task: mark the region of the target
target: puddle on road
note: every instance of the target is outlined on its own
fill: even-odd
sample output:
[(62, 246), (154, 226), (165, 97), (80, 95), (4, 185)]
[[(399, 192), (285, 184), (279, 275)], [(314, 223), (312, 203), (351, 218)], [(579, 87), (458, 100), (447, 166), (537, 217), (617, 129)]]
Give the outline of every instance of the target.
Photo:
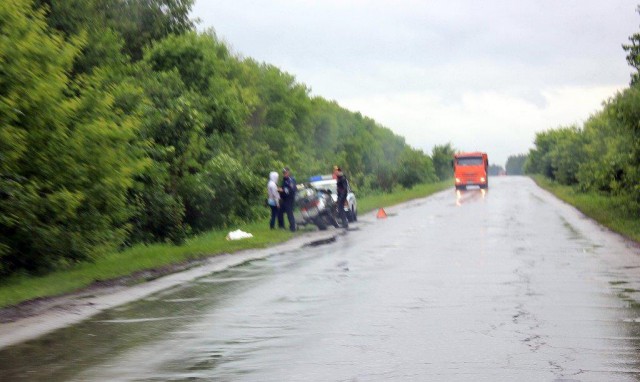
[[(78, 371), (106, 362), (111, 358), (138, 346), (155, 340), (201, 319), (209, 313), (212, 306), (224, 304), (224, 300), (239, 293), (268, 274), (268, 268), (256, 269), (251, 276), (246, 276), (242, 266), (240, 266), (194, 282), (187, 288), (183, 287), (161, 292), (146, 299), (122, 306), (99, 314), (77, 325), (61, 329), (40, 338), (6, 348), (0, 350), (0, 381), (71, 381)], [(216, 283), (207, 281), (216, 278)]]
[[(108, 377), (102, 378), (98, 374), (87, 376), (83, 374), (88, 370), (100, 370), (125, 354), (133, 353), (131, 358), (139, 365), (153, 363), (157, 356), (171, 353), (178, 359), (183, 351), (188, 358), (183, 364), (155, 365), (154, 380), (165, 380), (161, 373), (168, 372), (172, 379), (184, 372), (184, 367), (194, 370), (202, 370), (221, 361), (225, 354), (214, 352), (208, 360), (196, 360), (204, 356), (198, 352), (203, 346), (209, 349), (226, 349), (238, 347), (250, 353), (255, 344), (274, 341), (287, 336), (287, 329), (292, 322), (315, 316), (303, 311), (326, 299), (321, 293), (302, 295), (286, 293), (287, 289), (295, 290), (297, 285), (308, 280), (286, 279), (288, 273), (296, 274), (295, 270), (313, 258), (316, 248), (309, 248), (304, 251), (295, 251), (249, 262), (233, 268), (206, 276), (175, 288), (159, 292), (145, 299), (106, 311), (76, 325), (58, 330), (40, 338), (0, 350), (0, 381), (43, 381), (104, 380), (132, 380), (127, 374), (139, 376), (136, 380), (146, 380), (135, 372), (135, 365), (121, 364), (123, 374), (119, 375), (103, 370)], [(253, 309), (259, 300), (237, 303), (247, 290), (253, 290), (252, 295), (260, 297), (261, 286), (272, 277), (282, 279), (282, 299), (264, 302), (277, 309), (270, 317), (263, 317)], [(333, 282), (331, 272), (324, 272), (322, 279), (312, 275), (305, 276), (309, 281)], [(173, 342), (178, 343), (186, 338), (193, 343), (194, 350), (171, 346)], [(344, 274), (349, 263), (337, 263), (334, 268)], [(152, 349), (149, 353), (137, 354), (135, 349)], [(156, 342), (165, 343), (160, 350), (153, 347)], [(224, 361), (233, 363), (234, 355), (228, 355)], [(227, 333), (217, 331), (216, 325), (221, 325)]]
[[(106, 361), (111, 357), (155, 338), (158, 334), (175, 330), (177, 322), (188, 322), (197, 319), (201, 307), (211, 304), (211, 300), (207, 301), (191, 296), (194, 291), (184, 291), (187, 295), (182, 299), (191, 301), (191, 304), (163, 304), (152, 300), (142, 301), (100, 314), (80, 324), (58, 330), (41, 338), (0, 350), (0, 381), (69, 381), (78, 371), (91, 365)], [(219, 284), (209, 288), (209, 298), (215, 301), (217, 293), (224, 296), (230, 284)]]
[(336, 236), (332, 236), (332, 237), (322, 239), (313, 241), (308, 243), (305, 243), (303, 247), (315, 247), (335, 242), (336, 240)]

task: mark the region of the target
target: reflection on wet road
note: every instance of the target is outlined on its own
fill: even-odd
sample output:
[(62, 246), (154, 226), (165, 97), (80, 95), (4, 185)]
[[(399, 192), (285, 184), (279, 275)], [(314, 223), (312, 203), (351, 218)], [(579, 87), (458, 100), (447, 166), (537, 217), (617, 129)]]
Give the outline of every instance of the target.
[(640, 288), (638, 250), (599, 228), (541, 190), (526, 178), (493, 178), (490, 191), (471, 190), (458, 193), (452, 190), (394, 209), (390, 218), (359, 222), (360, 229), (343, 235), (334, 243), (276, 255), (224, 271), (104, 313), (78, 325), (58, 331), (37, 340), (0, 350), (0, 380), (59, 381), (168, 381), (204, 380), (237, 381), (377, 381), (381, 380), (496, 381), (630, 381), (640, 380), (640, 305), (635, 302)]
[(460, 206), (464, 203), (471, 202), (469, 201), (474, 201), (480, 198), (483, 199), (487, 196), (487, 189), (477, 189), (475, 190), (456, 190), (456, 206)]

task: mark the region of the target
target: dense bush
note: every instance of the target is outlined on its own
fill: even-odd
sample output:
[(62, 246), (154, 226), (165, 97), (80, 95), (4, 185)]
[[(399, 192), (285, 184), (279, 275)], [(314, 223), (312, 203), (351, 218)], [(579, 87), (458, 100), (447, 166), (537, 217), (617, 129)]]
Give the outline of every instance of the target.
[(87, 259), (115, 246), (123, 241), (130, 212), (127, 208), (127, 191), (132, 185), (132, 175), (142, 168), (135, 140), (140, 121), (124, 112), (116, 102), (116, 95), (122, 94), (122, 89), (115, 85), (110, 93), (103, 90), (110, 77), (101, 72), (71, 80), (69, 73), (85, 42), (81, 37), (66, 42), (59, 34), (48, 27), (42, 10), (34, 10), (27, 0), (0, 3), (0, 88), (0, 260), (0, 272), (5, 273), (18, 268), (36, 271), (58, 264)]
[(398, 173), (399, 171), (398, 181), (403, 187), (410, 188), (418, 184), (434, 182), (438, 180), (437, 179), (433, 165), (432, 159), (421, 151), (417, 151), (409, 148), (406, 148), (400, 156), (399, 160)]
[(434, 160), (421, 151), (410, 148), (403, 139), (373, 120), (319, 97), (311, 97), (309, 89), (292, 76), (271, 65), (237, 57), (212, 31), (196, 32), (188, 16), (193, 0), (13, 0), (0, 3), (0, 276), (19, 270), (40, 271), (91, 259), (112, 249), (138, 242), (169, 241), (179, 244), (192, 233), (252, 220), (266, 213), (262, 201), (268, 172), (290, 166), (301, 183), (310, 175), (330, 173), (334, 164), (341, 166), (360, 195), (434, 181), (449, 169), (451, 146), (434, 151)]
[(535, 148), (530, 151), (525, 166), (526, 172), (541, 174), (561, 184), (576, 186), (579, 190), (604, 192), (613, 195), (627, 195), (631, 200), (640, 201), (639, 174), (640, 158), (640, 89), (635, 85), (618, 94), (607, 102), (602, 110), (586, 121), (582, 127), (564, 127), (537, 133), (535, 141)]

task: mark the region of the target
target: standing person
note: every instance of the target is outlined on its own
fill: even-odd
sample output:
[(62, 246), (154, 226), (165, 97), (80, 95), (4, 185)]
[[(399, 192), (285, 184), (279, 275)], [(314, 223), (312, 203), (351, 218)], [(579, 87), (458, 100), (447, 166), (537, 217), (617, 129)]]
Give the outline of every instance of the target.
[(338, 176), (338, 172), (339, 168), (337, 165), (334, 165), (333, 168), (332, 178), (337, 180)]
[(295, 200), (295, 196), (297, 188), (295, 178), (291, 177), (290, 168), (286, 167), (283, 170), (283, 177), (282, 186), (280, 190), (281, 201), (278, 219), (279, 228), (285, 229), (284, 219), (284, 215), (286, 212), (289, 222), (289, 228), (293, 233), (296, 229), (295, 219), (293, 211)]
[(278, 190), (277, 184), (278, 178), (278, 173), (275, 171), (269, 173), (269, 180), (267, 186), (268, 200), (268, 204), (271, 209), (271, 216), (269, 224), (271, 229), (275, 229), (275, 223), (277, 215), (278, 217), (280, 206), (280, 196)]
[(348, 182), (340, 167), (338, 167), (336, 172), (337, 178), (337, 203), (338, 213), (340, 218), (342, 222), (342, 227), (346, 229), (348, 228), (348, 222), (345, 211), (344, 206), (346, 201), (349, 188)]

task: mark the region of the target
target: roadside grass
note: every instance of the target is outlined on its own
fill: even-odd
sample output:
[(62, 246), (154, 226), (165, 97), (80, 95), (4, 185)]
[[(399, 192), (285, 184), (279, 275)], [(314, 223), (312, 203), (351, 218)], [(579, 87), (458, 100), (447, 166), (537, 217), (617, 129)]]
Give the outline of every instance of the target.
[[(0, 308), (41, 297), (57, 296), (84, 288), (95, 282), (107, 281), (131, 275), (144, 270), (156, 269), (216, 255), (245, 249), (262, 248), (290, 239), (294, 234), (287, 230), (269, 230), (267, 219), (224, 230), (213, 230), (191, 238), (182, 245), (163, 244), (137, 245), (122, 251), (113, 253), (98, 259), (94, 262), (83, 262), (67, 270), (56, 271), (41, 277), (22, 275), (12, 276), (0, 282)], [(252, 239), (226, 241), (227, 232), (238, 229), (254, 234)], [(145, 275), (131, 283), (148, 281)]]
[[(58, 296), (85, 288), (96, 282), (103, 282), (133, 275), (141, 271), (157, 269), (217, 255), (246, 249), (263, 248), (289, 240), (295, 235), (287, 230), (269, 230), (267, 218), (259, 221), (227, 229), (213, 230), (191, 238), (182, 245), (163, 244), (137, 245), (123, 251), (113, 253), (98, 259), (94, 262), (81, 263), (70, 269), (53, 272), (44, 276), (37, 277), (24, 275), (16, 275), (0, 280), (0, 309), (38, 298)], [(434, 184), (419, 185), (409, 190), (403, 190), (388, 194), (372, 195), (358, 199), (359, 215), (378, 208), (391, 206), (412, 199), (424, 197), (452, 186), (451, 180)], [(252, 233), (253, 238), (241, 240), (226, 240), (227, 232), (237, 229)], [(153, 277), (151, 273), (132, 280), (131, 283), (143, 282)]]
[(417, 185), (411, 189), (404, 189), (396, 192), (371, 195), (358, 200), (358, 213), (361, 214), (366, 213), (379, 208), (384, 208), (410, 200), (424, 197), (449, 188), (453, 188), (453, 179), (437, 183)]
[(561, 185), (540, 175), (536, 175), (531, 178), (541, 187), (552, 193), (565, 202), (572, 205), (582, 212), (602, 225), (636, 242), (640, 242), (640, 219), (638, 219), (639, 207), (627, 198), (622, 196), (610, 196), (601, 194), (594, 192), (580, 192), (569, 186)]

